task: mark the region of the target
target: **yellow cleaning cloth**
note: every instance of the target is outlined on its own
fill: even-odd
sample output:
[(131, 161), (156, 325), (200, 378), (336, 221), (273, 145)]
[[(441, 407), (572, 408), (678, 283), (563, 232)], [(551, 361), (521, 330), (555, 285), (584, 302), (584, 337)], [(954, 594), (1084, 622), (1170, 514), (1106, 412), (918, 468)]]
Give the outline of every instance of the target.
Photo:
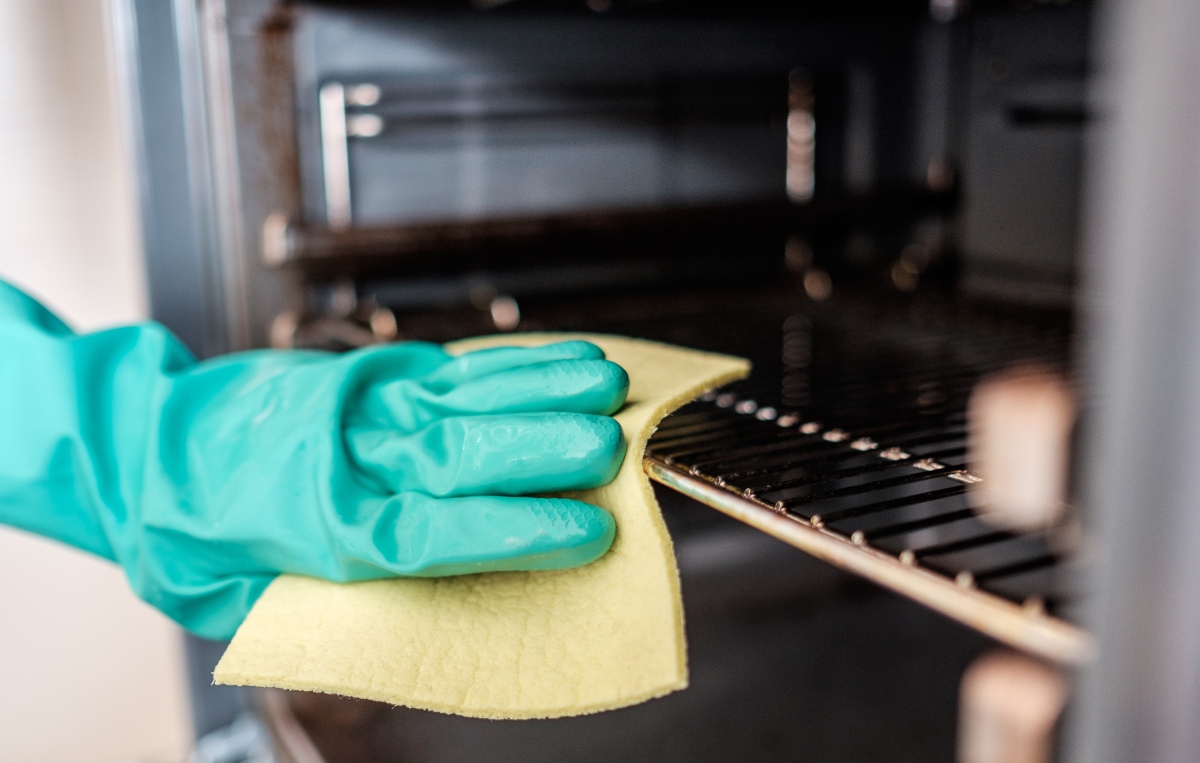
[(492, 573), (439, 579), (401, 579), (341, 585), (303, 577), (281, 576), (264, 593), (234, 637), (214, 673), (216, 683), (275, 687), (333, 693), (467, 716), (515, 719), (579, 715), (635, 704), (687, 686), (687, 667), (681, 594), (671, 541), (641, 463), (646, 441), (662, 416), (709, 388), (747, 375), (748, 361), (628, 338), (586, 335), (541, 334), (492, 337), (456, 343), (451, 352), (503, 345), (538, 345), (577, 337), (595, 342), (630, 374), (628, 404), (616, 415), (628, 442), (628, 454), (613, 483), (568, 495), (606, 508), (616, 516), (618, 532), (610, 552), (590, 566), (560, 571)]

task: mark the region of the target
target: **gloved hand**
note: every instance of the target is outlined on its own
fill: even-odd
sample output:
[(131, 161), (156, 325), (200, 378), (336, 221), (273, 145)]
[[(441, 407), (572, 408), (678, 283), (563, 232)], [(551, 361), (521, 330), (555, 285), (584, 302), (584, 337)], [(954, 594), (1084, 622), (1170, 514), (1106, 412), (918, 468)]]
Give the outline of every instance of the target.
[(625, 453), (619, 425), (607, 416), (624, 404), (628, 376), (589, 342), (566, 342), (533, 349), (504, 348), (451, 357), (435, 344), (409, 343), (363, 349), (343, 355), (306, 351), (256, 351), (198, 363), (166, 329), (153, 323), (78, 336), (32, 299), (0, 282), (0, 521), (86, 549), (121, 564), (137, 594), (190, 630), (208, 638), (229, 638), (270, 581), (283, 572), (343, 581), (495, 571), (557, 569), (588, 563), (605, 553), (614, 538), (615, 523), (607, 511), (578, 501), (515, 496), (598, 486), (612, 480)]

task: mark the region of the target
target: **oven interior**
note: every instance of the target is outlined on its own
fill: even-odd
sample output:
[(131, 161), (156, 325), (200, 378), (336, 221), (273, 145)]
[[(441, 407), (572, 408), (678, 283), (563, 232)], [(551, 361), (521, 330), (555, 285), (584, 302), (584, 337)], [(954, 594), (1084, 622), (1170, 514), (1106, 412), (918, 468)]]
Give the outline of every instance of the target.
[[(228, 0), (163, 9), (135, 2), (144, 144), (182, 147), (194, 252), (166, 251), (177, 226), (151, 215), (146, 235), (153, 312), (202, 355), (265, 346), (343, 350), (383, 341), (437, 341), (508, 331), (589, 331), (641, 337), (751, 358), (751, 378), (709, 394), (664, 420), (646, 455), (680, 560), (690, 650), (691, 688), (634, 708), (568, 720), (484, 722), (324, 695), (257, 693), (208, 685), (221, 645), (187, 639), (197, 736), (219, 735), (248, 710), (265, 719), (277, 759), (342, 761), (577, 760), (955, 760), (960, 678), (971, 661), (1004, 645), (1065, 665), (1085, 658), (1087, 635), (1074, 626), (1083, 589), (1075, 516), (1037, 534), (995, 530), (970, 511), (965, 412), (972, 385), (986, 374), (1023, 362), (1070, 371), (1075, 361), (1073, 306), (1091, 5), (1077, 2), (766, 4), (654, 2), (304, 3)], [(740, 511), (773, 513), (896, 567), (899, 583), (820, 560), (704, 504), (714, 489)], [(178, 180), (149, 149), (142, 158), (159, 205)], [(971, 620), (972, 606), (993, 618), (1040, 623), (1028, 637)], [(930, 604), (947, 585), (960, 605)], [(154, 78), (172, 60), (176, 80)], [(166, 102), (183, 115), (170, 130)], [(911, 584), (912, 569), (938, 581)], [(165, 53), (146, 43), (168, 35)]]

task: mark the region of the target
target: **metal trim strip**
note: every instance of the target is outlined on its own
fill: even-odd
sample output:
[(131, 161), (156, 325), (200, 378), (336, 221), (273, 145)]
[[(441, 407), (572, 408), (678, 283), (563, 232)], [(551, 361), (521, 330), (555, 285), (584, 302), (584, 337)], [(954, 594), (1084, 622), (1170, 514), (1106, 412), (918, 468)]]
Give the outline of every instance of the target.
[(1058, 663), (1081, 664), (1092, 661), (1098, 653), (1093, 636), (1078, 627), (1036, 609), (1021, 606), (976, 588), (965, 586), (915, 564), (906, 564), (896, 557), (852, 540), (825, 527), (814, 527), (796, 518), (776, 512), (767, 505), (648, 457), (643, 460), (644, 471), (651, 479), (694, 499), (831, 564), (877, 583), (1013, 647)]

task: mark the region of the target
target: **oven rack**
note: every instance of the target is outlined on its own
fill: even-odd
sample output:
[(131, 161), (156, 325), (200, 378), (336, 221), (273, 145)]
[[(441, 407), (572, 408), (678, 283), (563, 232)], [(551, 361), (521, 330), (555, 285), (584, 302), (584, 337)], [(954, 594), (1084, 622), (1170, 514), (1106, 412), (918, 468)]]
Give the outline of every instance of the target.
[[(932, 414), (911, 412), (858, 420), (854, 429), (832, 426), (760, 405), (742, 384), (716, 390), (665, 419), (648, 444), (643, 467), (650, 478), (836, 566), (895, 591), (1013, 647), (1055, 662), (1078, 664), (1093, 659), (1097, 648), (1089, 633), (1056, 615), (1079, 593), (1071, 588), (1078, 564), (1072, 559), (1069, 528), (1057, 527), (1033, 533), (1017, 533), (988, 525), (967, 505), (967, 487), (980, 479), (965, 467), (965, 424), (960, 405), (949, 405)], [(971, 379), (954, 384), (943, 376), (943, 388), (960, 400)]]

